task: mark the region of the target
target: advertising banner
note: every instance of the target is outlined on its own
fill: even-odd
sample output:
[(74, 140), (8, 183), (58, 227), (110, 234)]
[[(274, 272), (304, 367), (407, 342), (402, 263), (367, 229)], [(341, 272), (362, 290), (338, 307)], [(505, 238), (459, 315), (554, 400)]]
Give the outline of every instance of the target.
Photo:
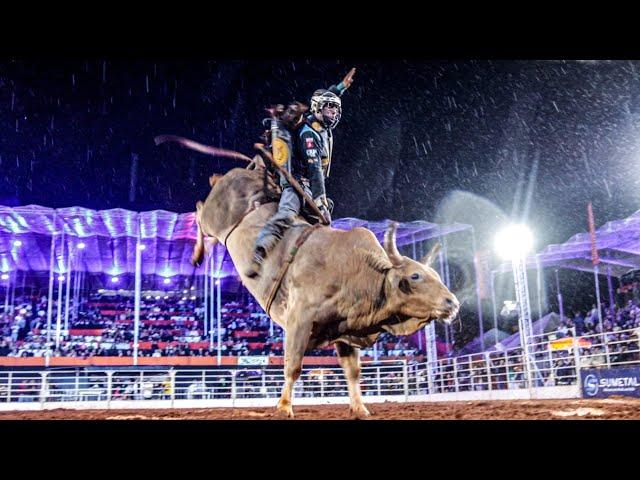
[(581, 370), (582, 389), (582, 398), (606, 398), (614, 395), (640, 397), (640, 368), (634, 368), (595, 369)]

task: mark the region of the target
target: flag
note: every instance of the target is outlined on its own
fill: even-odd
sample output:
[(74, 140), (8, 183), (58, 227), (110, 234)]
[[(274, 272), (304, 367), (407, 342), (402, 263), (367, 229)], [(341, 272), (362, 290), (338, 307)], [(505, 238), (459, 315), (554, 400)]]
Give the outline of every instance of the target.
[(592, 263), (594, 266), (600, 263), (600, 261), (596, 244), (596, 236), (594, 218), (592, 206), (592, 202), (588, 202), (588, 219), (589, 229), (591, 244), (591, 253)]

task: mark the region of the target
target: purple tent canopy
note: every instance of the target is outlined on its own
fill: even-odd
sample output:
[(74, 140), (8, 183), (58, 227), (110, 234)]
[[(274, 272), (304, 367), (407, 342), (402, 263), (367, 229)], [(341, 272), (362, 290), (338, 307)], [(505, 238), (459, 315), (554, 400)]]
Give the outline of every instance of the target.
[[(631, 269), (640, 269), (640, 209), (626, 219), (610, 221), (596, 230), (596, 244), (601, 262), (599, 268), (601, 273), (606, 273), (608, 268), (612, 276), (619, 277)], [(527, 257), (527, 268), (537, 268), (538, 262), (542, 268), (547, 267), (566, 268), (590, 272), (594, 271), (591, 259), (591, 246), (589, 232), (576, 234), (562, 244), (551, 244), (537, 254)], [(510, 272), (512, 268), (510, 263), (503, 263), (495, 270), (502, 273)]]
[[(34, 205), (15, 207), (0, 206), (0, 272), (19, 270), (24, 271), (48, 271), (52, 237), (56, 240), (54, 272), (65, 271), (68, 252), (72, 254), (73, 270), (114, 275), (135, 273), (135, 249), (138, 236), (145, 249), (142, 253), (142, 275), (154, 274), (166, 277), (178, 275), (204, 275), (204, 268), (195, 268), (189, 263), (196, 236), (195, 212), (175, 213), (162, 210), (140, 212), (118, 209), (97, 211), (79, 207), (55, 209)], [(469, 229), (471, 225), (461, 224), (441, 225), (423, 221), (399, 224), (397, 235), (398, 247)], [(355, 218), (345, 218), (333, 221), (332, 227), (347, 230), (359, 226), (369, 228), (381, 241), (388, 221), (371, 222)], [(215, 250), (215, 264), (218, 278), (237, 274), (223, 246), (218, 245)], [(84, 243), (85, 247), (80, 254), (78, 248), (79, 243)], [(64, 233), (64, 242), (60, 241)]]

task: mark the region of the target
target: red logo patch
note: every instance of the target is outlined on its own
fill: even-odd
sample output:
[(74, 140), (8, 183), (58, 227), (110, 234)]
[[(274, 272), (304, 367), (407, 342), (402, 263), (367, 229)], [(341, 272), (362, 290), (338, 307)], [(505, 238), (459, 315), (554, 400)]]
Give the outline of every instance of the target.
[(306, 141), (306, 148), (309, 149), (313, 149), (314, 147), (314, 140), (311, 138), (307, 138)]

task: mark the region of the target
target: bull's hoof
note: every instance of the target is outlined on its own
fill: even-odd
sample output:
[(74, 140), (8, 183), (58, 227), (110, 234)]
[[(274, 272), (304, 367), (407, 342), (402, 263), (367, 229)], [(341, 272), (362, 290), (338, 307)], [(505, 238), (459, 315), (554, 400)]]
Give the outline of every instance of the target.
[(360, 419), (360, 420), (369, 418), (372, 415), (364, 405), (362, 405), (358, 407), (350, 407), (350, 412), (351, 416), (355, 419)]
[(294, 415), (291, 403), (285, 403), (281, 401), (279, 401), (277, 406), (276, 408), (276, 412), (278, 416), (289, 418), (294, 418)]

